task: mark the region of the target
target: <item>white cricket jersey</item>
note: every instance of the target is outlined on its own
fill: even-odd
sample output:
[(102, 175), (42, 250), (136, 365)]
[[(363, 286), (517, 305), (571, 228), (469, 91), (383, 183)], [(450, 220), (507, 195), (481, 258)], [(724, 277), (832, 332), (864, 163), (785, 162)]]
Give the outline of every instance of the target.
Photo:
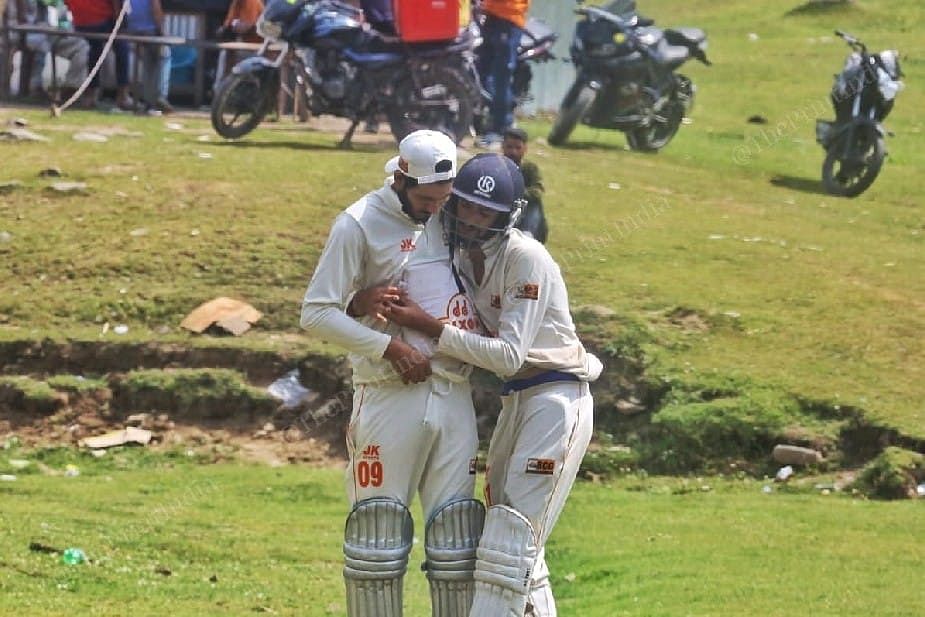
[(559, 371), (574, 374), (584, 381), (594, 381), (602, 370), (599, 360), (585, 350), (576, 333), (570, 312), (566, 287), (559, 268), (544, 246), (514, 228), (507, 237), (489, 242), (485, 249), (485, 271), (481, 285), (475, 283), (472, 264), (466, 251), (457, 251), (454, 260), (488, 336), (483, 336), (449, 325), (445, 326), (438, 342), (438, 350), (473, 365), (487, 369), (505, 378), (529, 368)]
[[(301, 316), (302, 327), (348, 350), (355, 384), (388, 383), (401, 380), (390, 363), (382, 357), (392, 336), (409, 339), (399, 326), (364, 316), (355, 319), (346, 314), (346, 309), (356, 292), (375, 286), (406, 284), (411, 297), (438, 317), (458, 291), (448, 264), (448, 252), (438, 218), (434, 215), (427, 226), (415, 223), (403, 212), (400, 200), (391, 186), (393, 178), (388, 178), (383, 187), (366, 195), (349, 207), (336, 218), (303, 300)], [(458, 381), (466, 379), (471, 368), (454, 358), (441, 357), (430, 360), (434, 373)], [(438, 261), (441, 255), (445, 270), (429, 268), (431, 277), (426, 290), (415, 289), (420, 278), (404, 271), (415, 264)], [(412, 338), (409, 342), (430, 355), (435, 350)], [(430, 296), (425, 302), (420, 293)]]

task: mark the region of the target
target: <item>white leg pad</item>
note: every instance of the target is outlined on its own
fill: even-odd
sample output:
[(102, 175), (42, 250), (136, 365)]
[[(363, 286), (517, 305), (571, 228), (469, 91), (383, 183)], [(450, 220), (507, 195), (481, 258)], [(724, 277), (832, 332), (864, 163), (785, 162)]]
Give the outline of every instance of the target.
[(432, 617), (468, 617), (474, 592), (474, 573), (476, 561), (476, 553), (485, 519), (485, 508), (479, 501), (472, 499), (460, 499), (446, 504), (436, 511), (428, 522), (425, 537), (425, 551), (427, 559), (423, 566), (430, 585), (432, 604)]
[(481, 540), (478, 548), (475, 575), (475, 594), (469, 617), (524, 617), (533, 569), (537, 556), (537, 544), (535, 532), (529, 520), (513, 508), (502, 505), (489, 507)]
[(409, 510), (401, 503), (391, 498), (375, 497), (358, 502), (348, 517), (346, 524), (344, 547), (345, 560), (344, 575), (347, 598), (347, 617), (402, 617), (402, 589), (404, 576), (413, 541), (413, 523)]

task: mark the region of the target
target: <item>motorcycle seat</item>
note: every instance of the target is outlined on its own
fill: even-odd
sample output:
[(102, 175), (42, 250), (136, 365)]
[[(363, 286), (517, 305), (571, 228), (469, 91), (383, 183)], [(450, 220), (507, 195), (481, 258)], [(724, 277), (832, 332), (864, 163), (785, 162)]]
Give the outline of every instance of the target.
[(690, 52), (689, 48), (685, 46), (673, 45), (662, 39), (656, 47), (654, 51), (653, 56), (656, 62), (671, 69), (679, 67), (690, 58)]
[(668, 42), (673, 45), (679, 45), (683, 46), (692, 45), (698, 45), (704, 42), (707, 38), (706, 34), (702, 29), (690, 27), (679, 27), (681, 28), (665, 29), (665, 36)]
[(344, 55), (353, 62), (364, 65), (372, 69), (393, 64), (402, 60), (403, 56), (399, 54), (387, 52), (367, 52), (350, 49), (344, 49)]

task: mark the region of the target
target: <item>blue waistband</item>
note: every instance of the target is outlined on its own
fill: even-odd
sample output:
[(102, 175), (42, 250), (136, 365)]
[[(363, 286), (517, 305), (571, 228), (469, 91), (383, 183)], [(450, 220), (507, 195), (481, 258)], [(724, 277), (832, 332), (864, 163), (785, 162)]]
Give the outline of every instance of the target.
[(511, 380), (503, 383), (502, 395), (506, 395), (542, 384), (563, 381), (576, 382), (581, 380), (576, 375), (559, 371), (552, 370), (543, 372), (528, 378)]

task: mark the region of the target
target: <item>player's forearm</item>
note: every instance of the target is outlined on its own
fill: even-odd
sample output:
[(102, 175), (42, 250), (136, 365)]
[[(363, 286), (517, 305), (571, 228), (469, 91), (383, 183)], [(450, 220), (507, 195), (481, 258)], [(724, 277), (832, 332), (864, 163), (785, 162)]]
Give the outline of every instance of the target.
[(514, 344), (499, 338), (486, 337), (445, 324), (439, 337), (437, 351), (468, 363), (490, 371), (502, 377), (507, 377), (516, 373), (525, 362), (526, 352), (518, 349)]
[(307, 303), (303, 303), (300, 322), (301, 327), (311, 332), (320, 338), (340, 346), (352, 353), (372, 358), (381, 358), (389, 344), (391, 336), (385, 333), (374, 330), (360, 323), (348, 316), (336, 306)]

